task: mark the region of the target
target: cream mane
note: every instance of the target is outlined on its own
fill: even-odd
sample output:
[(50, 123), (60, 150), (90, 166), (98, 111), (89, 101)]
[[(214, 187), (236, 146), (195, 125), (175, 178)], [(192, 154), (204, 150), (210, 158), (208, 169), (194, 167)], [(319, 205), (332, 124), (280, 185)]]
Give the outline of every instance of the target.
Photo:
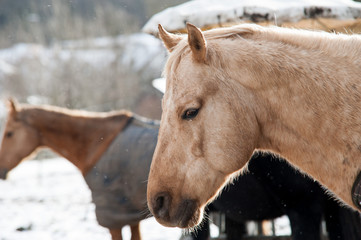
[[(355, 41), (351, 44), (355, 44), (354, 49), (358, 49), (361, 45), (361, 36), (356, 34), (352, 35), (348, 35), (340, 33), (330, 33), (322, 31), (278, 27), (276, 26), (264, 27), (254, 24), (241, 24), (232, 27), (222, 28), (218, 28), (206, 31), (203, 32), (206, 40), (232, 38), (240, 36), (241, 38), (255, 39), (267, 41), (279, 41), (310, 49), (319, 48), (332, 52), (336, 51), (340, 51), (345, 54), (343, 51), (347, 50), (352, 53), (352, 49), (345, 49), (345, 44), (349, 45), (348, 41), (350, 40)], [(187, 45), (187, 41), (183, 41), (178, 44), (181, 45)]]

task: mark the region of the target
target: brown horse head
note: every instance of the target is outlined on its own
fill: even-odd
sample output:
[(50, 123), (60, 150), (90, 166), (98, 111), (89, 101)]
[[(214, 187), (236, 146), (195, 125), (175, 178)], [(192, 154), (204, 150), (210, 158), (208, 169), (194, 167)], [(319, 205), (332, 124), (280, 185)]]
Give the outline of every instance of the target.
[(8, 172), (19, 164), (22, 160), (28, 156), (39, 146), (40, 140), (38, 132), (29, 125), (22, 121), (19, 110), (14, 101), (10, 99), (8, 102), (8, 116), (7, 120), (3, 134), (0, 151), (0, 178), (5, 179)]
[[(258, 131), (257, 121), (246, 103), (232, 101), (235, 96), (247, 92), (246, 88), (231, 89), (227, 82), (230, 77), (222, 73), (223, 64), (226, 59), (221, 59), (217, 51), (221, 46), (210, 38), (209, 42), (199, 28), (187, 23), (188, 38), (168, 33), (159, 25), (160, 36), (170, 53), (169, 59), (165, 68), (166, 82), (166, 89), (162, 104), (163, 111), (157, 146), (154, 154), (149, 177), (147, 197), (150, 210), (161, 224), (168, 226), (186, 228), (192, 227), (201, 222), (203, 210), (207, 203), (214, 199), (227, 180), (243, 167), (253, 153)], [(244, 97), (249, 102), (253, 100), (245, 93)], [(232, 111), (236, 108), (241, 108), (243, 111)], [(244, 127), (240, 130), (239, 125), (240, 121)]]

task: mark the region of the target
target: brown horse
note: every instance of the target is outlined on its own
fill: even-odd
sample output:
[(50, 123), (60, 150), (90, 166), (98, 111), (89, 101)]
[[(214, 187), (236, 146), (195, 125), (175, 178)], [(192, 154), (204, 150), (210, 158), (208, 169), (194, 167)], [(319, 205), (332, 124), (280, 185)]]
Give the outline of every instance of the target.
[(166, 89), (162, 104), (163, 110), (157, 145), (152, 162), (148, 182), (147, 196), (149, 209), (162, 225), (185, 228), (192, 227), (200, 223), (205, 206), (215, 198), (225, 184), (244, 169), (254, 150), (269, 150), (286, 158), (295, 166), (316, 179), (345, 203), (354, 208), (361, 208), (361, 37), (356, 35), (348, 36), (344, 35), (273, 27), (267, 28), (250, 24), (211, 30), (203, 32), (191, 24), (187, 24), (188, 37), (168, 33), (159, 25), (160, 36), (169, 51), (170, 55), (165, 67)]
[[(92, 192), (92, 197), (96, 207), (96, 214), (99, 224), (109, 229), (113, 240), (122, 240), (121, 230), (124, 225), (131, 225), (132, 240), (141, 240), (139, 221), (147, 217), (145, 200), (146, 196), (146, 179), (148, 175), (151, 158), (154, 151), (158, 129), (152, 131), (152, 139), (145, 141), (141, 156), (136, 156), (137, 160), (129, 159), (129, 154), (114, 154), (111, 149), (124, 150), (119, 145), (119, 141), (126, 141), (129, 145), (130, 139), (121, 139), (141, 120), (136, 120), (134, 115), (127, 111), (122, 111), (106, 113), (94, 113), (47, 106), (33, 106), (22, 104), (16, 105), (13, 101), (9, 101), (9, 113), (0, 150), (0, 178), (5, 179), (7, 173), (37, 149), (41, 147), (48, 147), (70, 161), (80, 170)], [(145, 179), (138, 179), (133, 176), (128, 182), (130, 186), (126, 186), (118, 181), (126, 180), (127, 176), (117, 177), (108, 175), (105, 183), (103, 173), (106, 167), (100, 165), (101, 161), (108, 161), (104, 164), (120, 171), (131, 172), (130, 167), (136, 166), (141, 158), (147, 158), (144, 173), (139, 174)], [(131, 200), (122, 200), (121, 204), (112, 204), (118, 199), (108, 199), (113, 192), (120, 194), (116, 198), (134, 197), (142, 201), (136, 206)], [(131, 184), (135, 179), (143, 183), (136, 183), (136, 190), (132, 189)], [(114, 163), (126, 165), (120, 170)], [(149, 155), (145, 153), (146, 146), (150, 146)], [(138, 146), (141, 138), (138, 134), (137, 141)], [(140, 131), (150, 133), (143, 127)], [(154, 142), (153, 147), (147, 142)], [(109, 210), (103, 203), (108, 203)], [(142, 127), (147, 123), (141, 123)]]

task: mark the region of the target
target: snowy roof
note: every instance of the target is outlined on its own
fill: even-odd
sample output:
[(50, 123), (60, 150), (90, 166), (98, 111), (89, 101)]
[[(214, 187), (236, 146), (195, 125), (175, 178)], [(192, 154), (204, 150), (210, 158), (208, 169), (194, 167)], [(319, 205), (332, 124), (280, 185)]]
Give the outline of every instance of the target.
[(144, 32), (156, 35), (158, 32), (157, 25), (162, 24), (165, 29), (169, 31), (174, 32), (184, 29), (187, 21), (199, 27), (204, 27), (218, 25), (222, 23), (235, 23), (244, 21), (259, 22), (271, 22), (279, 25), (285, 22), (297, 22), (303, 19), (330, 18), (344, 20), (356, 19), (361, 17), (361, 3), (350, 0), (261, 0), (193, 0), (177, 6), (165, 9), (165, 10), (154, 15), (145, 25), (142, 30)]

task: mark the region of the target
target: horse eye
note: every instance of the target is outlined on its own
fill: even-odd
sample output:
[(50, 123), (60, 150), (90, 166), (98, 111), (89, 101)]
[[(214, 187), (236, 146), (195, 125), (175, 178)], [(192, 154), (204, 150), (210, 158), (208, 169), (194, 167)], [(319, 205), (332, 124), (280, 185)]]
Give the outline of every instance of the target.
[(13, 132), (10, 131), (6, 133), (6, 137), (9, 138), (13, 136)]
[(187, 120), (191, 120), (196, 117), (199, 111), (199, 109), (190, 108), (192, 109), (188, 109), (183, 113), (182, 118), (182, 119)]

